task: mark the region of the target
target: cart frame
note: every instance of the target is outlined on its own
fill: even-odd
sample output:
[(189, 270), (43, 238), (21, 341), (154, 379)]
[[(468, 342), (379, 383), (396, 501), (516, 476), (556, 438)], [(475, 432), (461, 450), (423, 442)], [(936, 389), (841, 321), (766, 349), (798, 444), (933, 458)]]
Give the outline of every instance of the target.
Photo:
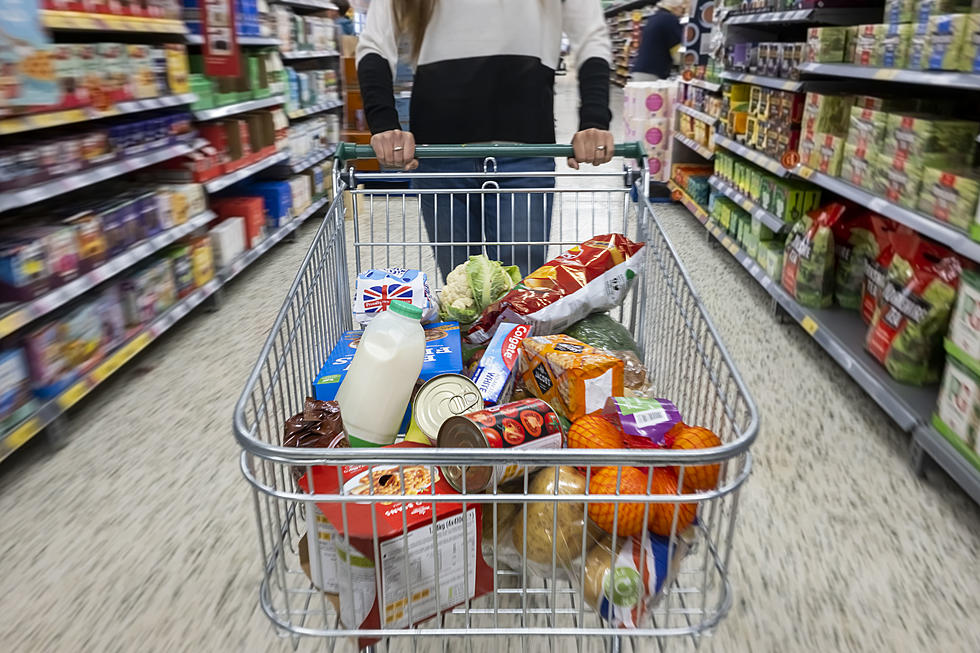
[[(539, 639), (554, 648), (571, 639), (579, 652), (597, 647), (613, 650), (652, 636), (662, 651), (677, 645), (698, 648), (733, 605), (729, 571), (740, 489), (751, 472), (750, 446), (759, 432), (758, 410), (645, 193), (650, 184), (647, 163), (638, 145), (617, 146), (617, 155), (639, 160), (640, 168), (624, 164), (622, 172), (496, 173), (497, 156), (571, 156), (570, 146), (422, 146), (417, 156), (471, 156), (485, 159), (479, 188), (462, 191), (374, 190), (363, 185), (415, 178), (450, 178), (450, 174), (361, 173), (342, 167), (346, 159), (370, 157), (370, 147), (340, 146), (333, 178), (335, 193), (235, 407), (232, 429), (242, 449), (240, 467), (252, 490), (261, 555), (260, 606), (282, 636), (289, 636), (296, 647), (301, 636), (328, 637), (332, 648), (344, 638), (356, 638), (361, 647), (380, 641), (398, 650), (432, 640), (448, 647), (452, 637), (465, 637), (470, 646), (485, 636), (496, 646), (519, 640), (522, 652)], [(318, 370), (342, 332), (352, 328), (351, 281), (361, 267), (420, 267), (439, 290), (441, 281), (430, 249), (462, 243), (429, 243), (421, 223), (421, 197), (434, 192), (462, 194), (497, 202), (554, 201), (550, 240), (515, 243), (520, 247), (548, 246), (548, 257), (597, 233), (620, 232), (645, 244), (642, 272), (623, 305), (613, 314), (633, 332), (657, 396), (672, 399), (688, 423), (709, 427), (723, 439), (722, 447), (704, 450), (638, 450), (305, 449), (280, 446), (284, 420), (301, 410)], [(436, 615), (414, 626), (430, 609), (410, 596), (411, 582), (402, 584), (407, 623), (395, 628), (342, 623), (342, 615), (358, 609), (351, 597), (355, 583), (349, 564), (339, 581), (343, 613), (311, 581), (309, 559), (320, 553), (304, 536), (314, 528), (315, 505), (340, 504), (343, 520), (337, 550), (351, 552), (347, 512), (350, 505), (419, 502), (416, 494), (368, 495), (305, 493), (296, 480), (319, 465), (337, 468), (355, 464), (390, 468), (405, 489), (405, 468), (419, 466), (435, 478), (441, 465), (526, 464), (523, 483), (456, 495), (425, 495), (425, 504), (459, 503), (465, 516), (480, 510), (491, 525), (479, 541), (464, 518), (461, 538), (449, 543), (463, 546), (463, 600), (445, 606), (440, 599), (440, 553), (447, 550), (432, 509), (432, 550)], [(550, 570), (527, 564), (527, 509), (522, 509), (524, 564), (508, 567), (497, 557), (512, 533), (497, 525), (503, 505), (519, 509), (533, 503), (550, 507), (557, 533), (559, 505), (581, 506), (584, 521), (590, 504), (616, 501), (612, 551), (626, 540), (618, 532), (623, 467), (675, 467), (682, 483), (687, 469), (717, 463), (721, 474), (716, 488), (683, 495), (683, 502), (699, 504), (696, 525), (678, 533), (679, 495), (651, 493), (651, 474), (645, 495), (630, 495), (630, 503), (643, 505), (643, 524), (658, 505), (674, 504), (668, 559), (677, 563), (657, 600), (649, 603), (634, 629), (616, 629), (598, 617), (585, 600), (585, 566), (561, 560), (553, 537)], [(527, 491), (536, 469), (560, 466), (579, 467), (587, 473), (604, 466), (619, 467), (615, 494), (534, 494)], [(474, 548), (495, 571), (492, 593), (473, 599), (471, 554)], [(375, 565), (373, 583), (382, 625), (396, 591), (382, 580), (382, 565)], [(556, 187), (503, 190), (500, 181), (514, 176), (555, 178)], [(410, 578), (408, 536), (403, 536), (402, 568), (384, 568)], [(582, 553), (593, 543), (587, 529), (580, 528)], [(379, 554), (377, 518), (373, 522), (374, 554)], [(616, 575), (616, 559), (610, 559), (610, 573)], [(473, 247), (489, 244), (473, 237)]]

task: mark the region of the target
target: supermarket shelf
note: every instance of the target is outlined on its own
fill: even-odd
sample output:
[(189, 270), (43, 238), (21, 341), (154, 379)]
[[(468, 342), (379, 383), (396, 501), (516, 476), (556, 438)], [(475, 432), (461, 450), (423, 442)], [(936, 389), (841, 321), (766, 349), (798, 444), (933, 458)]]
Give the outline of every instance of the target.
[(787, 177), (791, 172), (774, 159), (753, 149), (740, 144), (730, 138), (716, 134), (715, 137), (715, 144), (743, 157), (759, 166), (776, 175), (782, 177)]
[(951, 87), (976, 91), (980, 92), (980, 75), (954, 72), (908, 70), (892, 68), (878, 68), (848, 64), (804, 63), (799, 66), (800, 72), (817, 75), (902, 83), (928, 86)]
[(0, 315), (0, 338), (6, 337), (28, 324), (53, 311), (128, 268), (179, 239), (206, 225), (216, 217), (211, 211), (206, 211), (191, 218), (185, 223), (162, 232), (134, 246), (80, 277), (31, 301), (16, 305), (13, 309)]
[(794, 92), (802, 90), (804, 86), (804, 82), (790, 80), (752, 74), (728, 72), (721, 72), (721, 77), (731, 81), (747, 83), (785, 91)]
[(282, 59), (287, 60), (293, 60), (319, 58), (337, 57), (341, 54), (337, 51), (319, 50), (312, 50), (310, 51), (282, 52), (281, 55)]
[(180, 20), (134, 17), (130, 16), (64, 11), (41, 10), (41, 22), (47, 29), (58, 30), (142, 33), (161, 34), (187, 34), (186, 24)]
[(946, 471), (949, 475), (975, 502), (980, 503), (980, 469), (972, 465), (967, 458), (967, 454), (976, 459), (976, 454), (968, 450), (967, 445), (957, 440), (955, 443), (946, 437), (931, 425), (923, 425), (915, 431), (914, 440), (935, 462)]
[(327, 9), (328, 4), (330, 4), (329, 0), (271, 0), (277, 4), (281, 4), (305, 9), (316, 10), (322, 10)]
[(769, 12), (743, 13), (731, 13), (723, 21), (725, 25), (748, 25), (752, 26), (767, 25), (782, 25), (796, 23), (835, 25), (853, 25), (872, 22), (881, 18), (881, 8), (828, 8), (824, 9), (810, 8), (796, 10)]
[(278, 163), (288, 159), (289, 155), (289, 151), (280, 151), (257, 162), (230, 173), (218, 177), (209, 181), (204, 184), (205, 188), (209, 193), (213, 193), (228, 187)]
[(255, 248), (245, 252), (217, 274), (222, 284), (229, 282), (255, 261), (295, 230), (304, 222), (328, 203), (329, 198), (325, 197), (315, 201), (301, 214), (271, 234)]
[(137, 170), (189, 153), (201, 147), (201, 141), (194, 141), (171, 145), (134, 156), (85, 170), (81, 172), (52, 180), (27, 188), (0, 193), (0, 212), (32, 204)]
[(715, 83), (700, 79), (694, 78), (687, 80), (680, 78), (680, 83), (688, 84), (705, 90), (714, 93), (720, 91), (722, 86), (720, 83)]
[[(931, 387), (921, 388), (899, 384), (890, 377), (885, 369), (863, 349), (867, 328), (857, 313), (838, 308), (819, 310), (807, 309), (798, 304), (781, 286), (778, 280), (771, 279), (754, 260), (750, 257), (730, 238), (722, 227), (708, 218), (703, 210), (691, 212), (723, 246), (803, 329), (826, 351), (903, 430), (911, 432), (928, 421), (937, 401), (937, 388)], [(681, 201), (690, 210), (688, 203)]]
[(114, 117), (134, 113), (190, 104), (197, 100), (196, 94), (186, 94), (144, 99), (122, 102), (104, 110), (88, 107), (41, 113), (28, 114), (0, 119), (0, 135), (7, 135), (34, 130)]
[(200, 121), (204, 121), (217, 119), (245, 112), (284, 104), (286, 98), (282, 95), (275, 95), (265, 98), (245, 101), (214, 108), (195, 111), (193, 113), (195, 120)]
[(673, 135), (676, 140), (695, 152), (704, 159), (711, 160), (715, 157), (715, 152), (682, 134), (675, 132)]
[(343, 101), (339, 100), (329, 100), (313, 106), (288, 112), (287, 114), (290, 120), (294, 120), (331, 110), (338, 107), (343, 106)]
[(709, 125), (714, 125), (718, 122), (718, 118), (692, 108), (682, 104), (676, 105), (676, 110), (686, 114)]
[(948, 225), (893, 203), (840, 179), (818, 172), (801, 164), (793, 171), (799, 176), (825, 189), (851, 200), (884, 216), (890, 218), (915, 230), (923, 235), (946, 245), (963, 256), (975, 262), (980, 262), (980, 243), (974, 241), (966, 234)]
[(337, 149), (337, 144), (333, 144), (328, 148), (316, 151), (309, 154), (299, 161), (288, 166), (292, 172), (297, 174), (312, 166), (317, 164), (333, 155)]
[(791, 225), (770, 212), (764, 209), (739, 191), (733, 186), (718, 176), (711, 176), (709, 180), (709, 184), (753, 216), (774, 232), (778, 233), (790, 230)]
[(93, 390), (104, 382), (123, 366), (219, 289), (223, 283), (216, 277), (177, 303), (129, 340), (88, 373), (55, 398), (42, 404), (35, 413), (17, 426), (0, 436), (0, 460), (4, 459), (75, 405)]
[[(270, 37), (265, 37), (238, 35), (235, 42), (240, 46), (277, 47), (281, 44), (281, 40)], [(204, 41), (203, 35), (190, 34), (186, 38), (187, 43), (193, 45), (203, 45)]]
[(604, 10), (604, 14), (607, 18), (623, 11), (638, 9), (654, 4), (656, 0), (631, 0), (633, 1), (621, 2)]

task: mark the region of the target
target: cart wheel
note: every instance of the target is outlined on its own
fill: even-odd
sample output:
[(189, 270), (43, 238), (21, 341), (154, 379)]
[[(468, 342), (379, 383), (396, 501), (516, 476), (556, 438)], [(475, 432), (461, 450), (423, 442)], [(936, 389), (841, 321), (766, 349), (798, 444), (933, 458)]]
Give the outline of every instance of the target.
[(913, 435), (910, 441), (908, 450), (909, 456), (909, 461), (914, 474), (920, 479), (925, 479), (926, 475), (926, 457), (923, 449)]
[(52, 450), (57, 451), (62, 449), (70, 442), (70, 430), (68, 426), (68, 420), (64, 415), (60, 415), (44, 429), (44, 439), (46, 443)]

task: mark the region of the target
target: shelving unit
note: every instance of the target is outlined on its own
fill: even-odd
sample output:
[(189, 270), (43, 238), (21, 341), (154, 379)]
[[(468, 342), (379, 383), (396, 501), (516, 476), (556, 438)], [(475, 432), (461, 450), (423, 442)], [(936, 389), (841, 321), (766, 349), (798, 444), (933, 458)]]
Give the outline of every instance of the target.
[(41, 17), (42, 23), (47, 29), (56, 30), (93, 32), (116, 32), (154, 34), (187, 34), (186, 25), (181, 20), (176, 20), (66, 11), (41, 10)]
[[(278, 39), (271, 37), (237, 35), (236, 41), (239, 46), (247, 47), (251, 46), (262, 47), (278, 47), (281, 43)], [(186, 38), (187, 44), (198, 45), (204, 44), (204, 38), (202, 35), (190, 34)]]
[(4, 118), (0, 118), (0, 136), (10, 135), (40, 129), (63, 126), (142, 112), (192, 104), (197, 98), (193, 93), (184, 94), (134, 100), (122, 102), (103, 110), (92, 107), (86, 107), (48, 112), (34, 113)]
[(214, 193), (246, 179), (268, 168), (288, 159), (290, 154), (286, 151), (281, 151), (275, 153), (260, 160), (237, 170), (217, 177), (204, 183), (205, 189), (210, 193)]
[(718, 118), (681, 104), (676, 105), (676, 110), (686, 114), (711, 126), (713, 126), (718, 122)]
[(330, 157), (336, 152), (337, 146), (334, 145), (328, 148), (310, 153), (297, 162), (288, 165), (292, 173), (299, 173), (314, 165), (319, 163)]
[(800, 66), (801, 73), (831, 77), (899, 83), (927, 86), (955, 88), (980, 92), (980, 75), (954, 72), (926, 71), (909, 70), (894, 68), (881, 68), (862, 66), (851, 64), (805, 63)]
[(746, 83), (785, 91), (794, 92), (801, 91), (804, 87), (804, 82), (744, 73), (723, 72), (722, 77), (730, 81)]
[(721, 91), (722, 86), (720, 83), (716, 83), (701, 79), (693, 78), (689, 80), (683, 79), (678, 80), (683, 84), (688, 84), (705, 90), (712, 93), (717, 93)]
[(728, 182), (717, 176), (711, 176), (708, 183), (714, 188), (737, 204), (743, 209), (759, 220), (768, 228), (777, 234), (788, 231), (792, 225), (785, 222), (775, 215), (766, 210), (737, 190)]
[(693, 151), (706, 160), (713, 160), (716, 154), (711, 150), (697, 142), (678, 132), (674, 132), (673, 136), (675, 140), (681, 143), (685, 146)]
[(716, 134), (715, 139), (715, 144), (728, 150), (754, 163), (760, 167), (780, 177), (788, 177), (791, 173), (791, 171), (782, 166), (781, 163), (772, 158), (753, 149), (740, 144), (728, 137)]
[(342, 100), (329, 100), (320, 103), (314, 106), (287, 112), (288, 119), (294, 120), (324, 112), (341, 107), (344, 104)]
[(251, 100), (222, 106), (211, 109), (199, 110), (192, 113), (196, 121), (204, 121), (218, 119), (245, 112), (281, 105), (286, 101), (284, 95), (274, 95), (266, 98)]
[(339, 56), (339, 51), (331, 51), (323, 50), (321, 51), (306, 51), (284, 52), (280, 53), (282, 58), (285, 60), (296, 60), (322, 58), (330, 58)]
[(30, 205), (147, 167), (192, 152), (204, 144), (200, 141), (189, 141), (169, 145), (136, 155), (84, 170), (78, 173), (64, 176), (25, 188), (0, 193), (0, 212)]
[(881, 8), (832, 8), (811, 8), (782, 11), (729, 12), (722, 22), (727, 26), (743, 26), (755, 28), (773, 27), (778, 28), (795, 23), (817, 25), (850, 25), (879, 22), (881, 18)]

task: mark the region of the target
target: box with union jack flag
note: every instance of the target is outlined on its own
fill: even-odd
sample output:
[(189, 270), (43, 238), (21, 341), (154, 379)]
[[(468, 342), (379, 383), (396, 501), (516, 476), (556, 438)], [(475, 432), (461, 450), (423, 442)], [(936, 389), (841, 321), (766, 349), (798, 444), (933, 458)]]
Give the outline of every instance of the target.
[(374, 316), (388, 309), (393, 301), (404, 301), (410, 303), (423, 310), (422, 323), (430, 322), (437, 317), (437, 307), (431, 296), (427, 281), (427, 275), (419, 270), (399, 268), (373, 269), (359, 274), (356, 280), (352, 308), (355, 319), (361, 326), (365, 326)]

